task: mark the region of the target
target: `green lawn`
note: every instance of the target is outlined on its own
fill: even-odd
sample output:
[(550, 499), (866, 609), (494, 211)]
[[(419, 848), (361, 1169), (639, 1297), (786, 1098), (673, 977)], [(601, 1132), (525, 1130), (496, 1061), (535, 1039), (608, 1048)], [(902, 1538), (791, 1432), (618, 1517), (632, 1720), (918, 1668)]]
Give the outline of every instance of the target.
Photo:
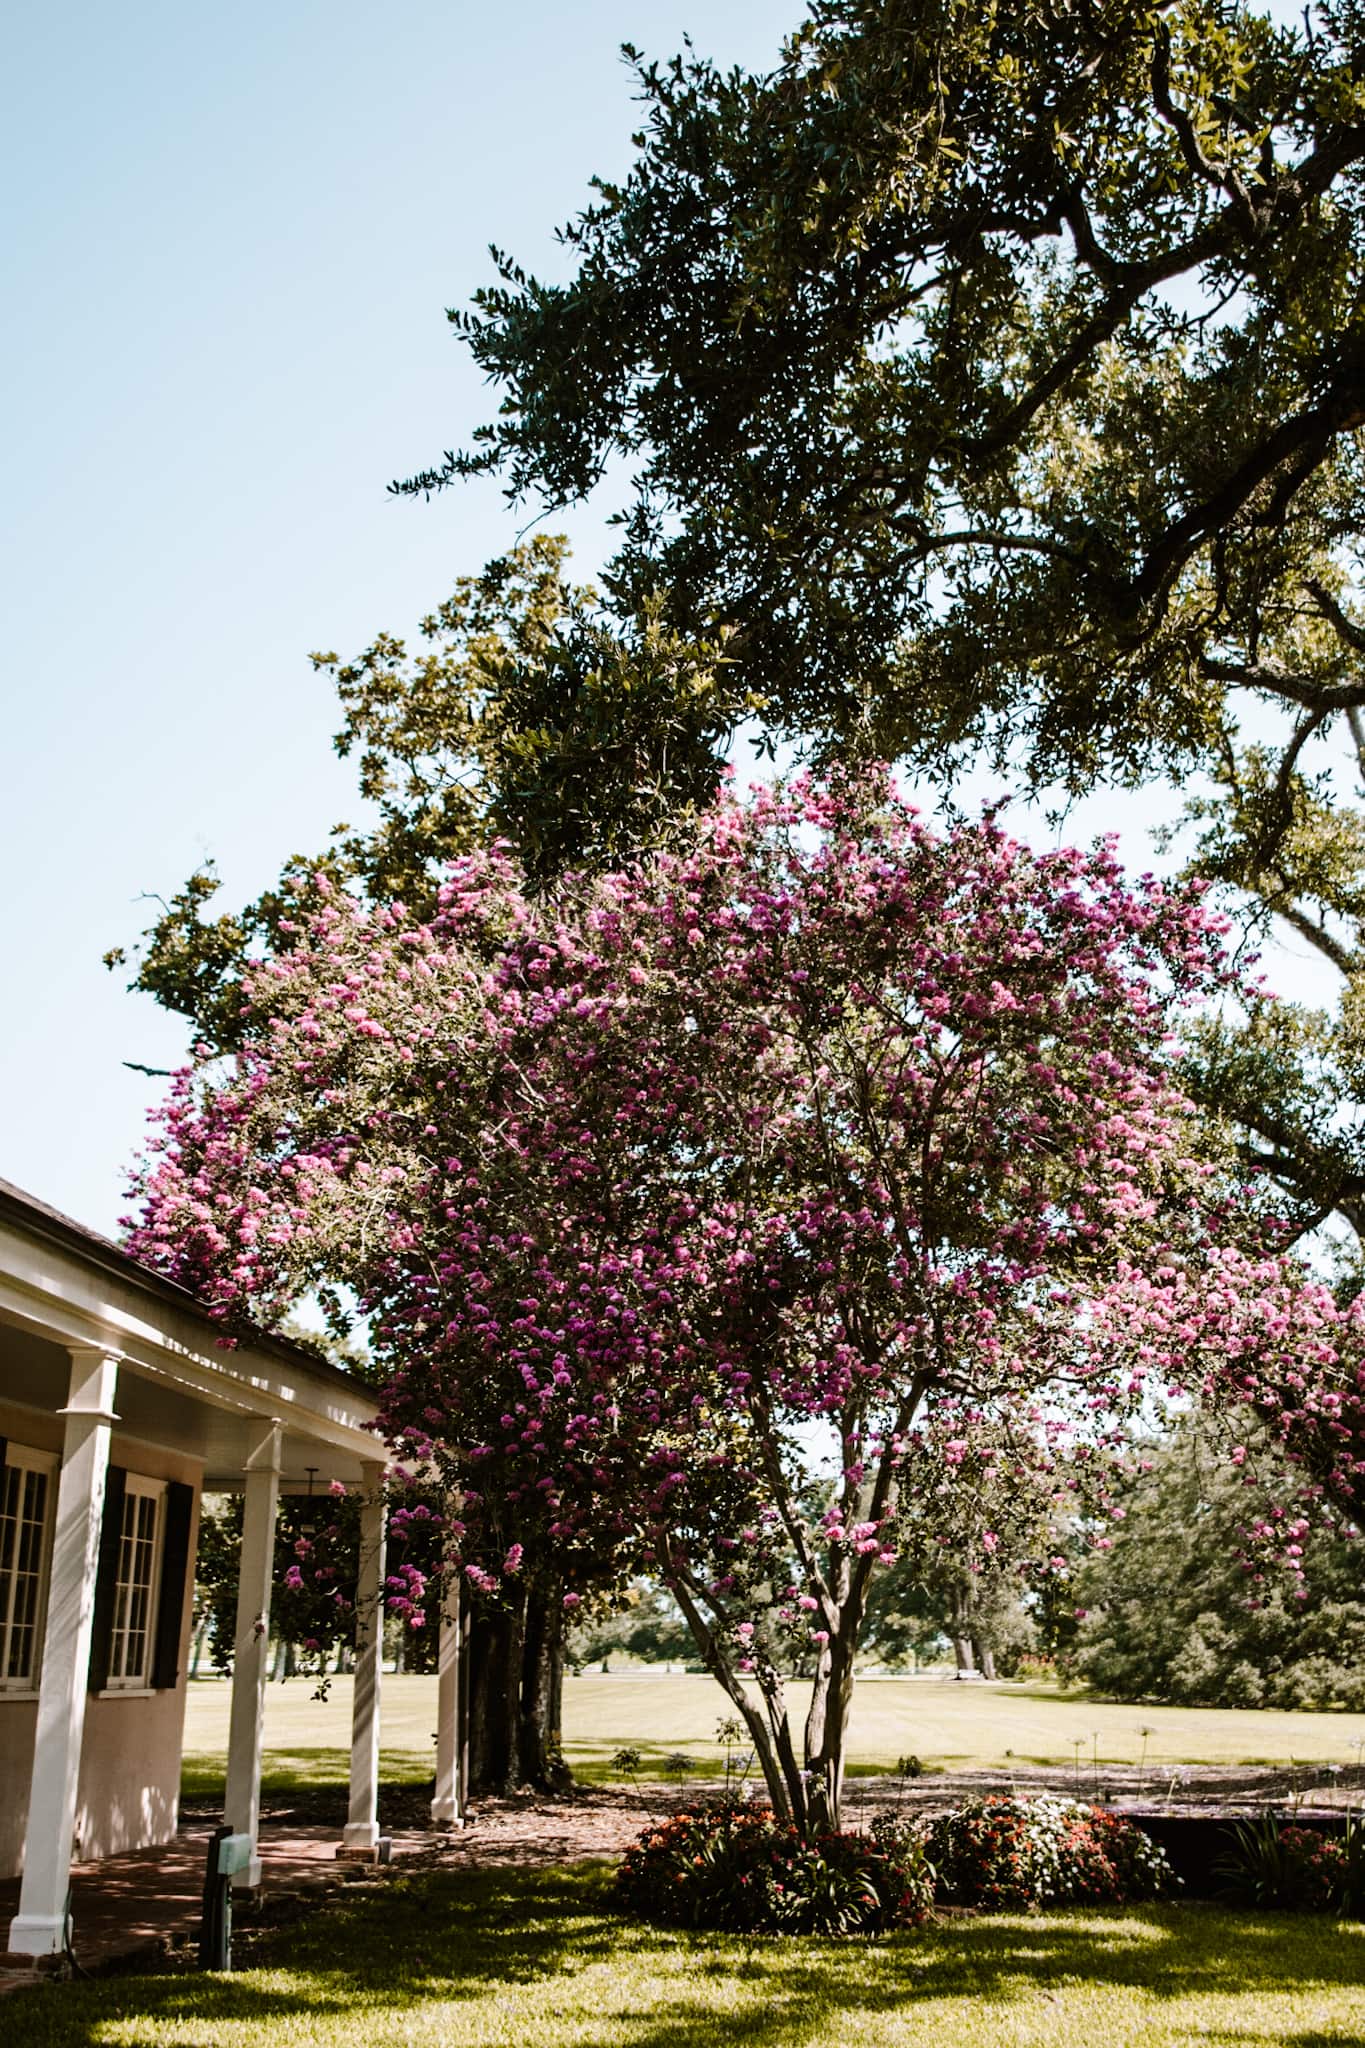
[[(855, 1695), (851, 1748), (853, 1770), (886, 1770), (911, 1751), (933, 1769), (1008, 1764), (1010, 1751), (1019, 1763), (1072, 1763), (1078, 1739), (1088, 1767), (1093, 1733), (1098, 1733), (1100, 1761), (1137, 1763), (1142, 1749), (1141, 1727), (1150, 1728), (1146, 1757), (1153, 1770), (1185, 1763), (1353, 1763), (1365, 1716), (1125, 1706), (1068, 1696), (1041, 1685), (960, 1685), (934, 1679), (864, 1682)], [(727, 1703), (709, 1678), (646, 1674), (569, 1679), (565, 1685), (564, 1744), (575, 1771), (588, 1781), (606, 1776), (609, 1757), (625, 1743), (639, 1747), (654, 1772), (671, 1751), (684, 1751), (709, 1770), (721, 1766), (714, 1728)], [(266, 1788), (344, 1780), (349, 1750), (350, 1680), (334, 1680), (328, 1702), (313, 1702), (311, 1681), (295, 1679), (268, 1689)], [(392, 1781), (421, 1780), (434, 1768), (435, 1679), (406, 1676), (384, 1682), (382, 1770)], [(210, 1793), (221, 1784), (227, 1737), (228, 1686), (216, 1680), (190, 1686), (186, 1733), (186, 1793)], [(793, 1687), (794, 1705), (802, 1704), (802, 1687)]]
[(27, 2048), (411, 2048), (678, 2048), (714, 2043), (733, 2048), (1078, 2048), (1323, 2048), (1365, 2040), (1365, 1927), (1322, 1919), (1260, 1918), (1193, 1906), (959, 1919), (875, 1944), (659, 1934), (614, 1920), (600, 1868), (538, 1873), (447, 1872), (395, 1881), (376, 1897), (355, 1900), (263, 1939), (248, 1968), (231, 1977), (158, 1974), (79, 1984), (6, 2001), (5, 2017)]

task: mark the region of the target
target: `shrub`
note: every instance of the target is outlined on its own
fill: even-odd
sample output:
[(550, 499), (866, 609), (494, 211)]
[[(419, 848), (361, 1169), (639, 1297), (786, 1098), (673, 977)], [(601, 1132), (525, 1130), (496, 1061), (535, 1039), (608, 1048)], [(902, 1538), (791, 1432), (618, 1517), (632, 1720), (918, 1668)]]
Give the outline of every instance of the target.
[(1229, 1895), (1253, 1906), (1304, 1911), (1355, 1910), (1365, 1895), (1365, 1844), (1361, 1822), (1352, 1820), (1343, 1839), (1285, 1822), (1275, 1814), (1234, 1824), (1232, 1845), (1214, 1868)]
[(933, 1901), (933, 1877), (920, 1836), (880, 1823), (870, 1833), (832, 1832), (809, 1842), (763, 1807), (696, 1807), (650, 1829), (627, 1851), (616, 1877), (616, 1901), (626, 1911), (657, 1924), (730, 1931), (805, 1934), (877, 1933), (922, 1922)]
[(937, 1895), (943, 1902), (1000, 1909), (1072, 1900), (1120, 1902), (1153, 1897), (1175, 1884), (1164, 1854), (1135, 1824), (1101, 1809), (1056, 1796), (1023, 1799), (988, 1794), (934, 1818), (925, 1835), (928, 1856), (938, 1875)]

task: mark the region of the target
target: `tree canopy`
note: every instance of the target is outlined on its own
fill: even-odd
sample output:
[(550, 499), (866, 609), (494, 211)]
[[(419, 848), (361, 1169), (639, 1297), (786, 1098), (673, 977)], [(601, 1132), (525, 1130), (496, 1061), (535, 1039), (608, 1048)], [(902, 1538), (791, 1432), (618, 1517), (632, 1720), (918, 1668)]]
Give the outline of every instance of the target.
[[(674, 631), (723, 648), (712, 707), (834, 759), (862, 750), (943, 779), (985, 757), (1034, 790), (1208, 776), (1196, 862), (1240, 892), (1252, 923), (1282, 919), (1345, 976), (1337, 1012), (1266, 1011), (1206, 1034), (1202, 1091), (1245, 1124), (1247, 1162), (1274, 1172), (1305, 1229), (1335, 1210), (1358, 1232), (1365, 1209), (1365, 1130), (1360, 1119), (1361, 823), (1350, 789), (1365, 778), (1360, 537), (1365, 520), (1365, 19), (1358, 0), (1322, 0), (1291, 23), (1237, 0), (1075, 5), (1073, 0), (816, 0), (768, 72), (722, 71), (691, 51), (662, 65), (631, 51), (643, 113), (631, 169), (563, 229), (568, 275), (542, 282), (496, 251), (501, 280), (450, 316), (503, 401), (469, 446), (395, 488), (423, 493), (475, 473), (501, 474), (511, 497), (554, 506), (616, 488), (622, 539), (602, 581), (618, 627), (648, 604)], [(706, 764), (674, 746), (675, 801), (688, 802)]]
[(488, 469), (513, 493), (563, 505), (631, 465), (622, 544), (604, 580), (622, 618), (658, 594), (675, 629), (708, 637), (728, 628), (732, 679), (777, 730), (936, 765), (982, 743), (1071, 788), (1205, 758), (1227, 733), (1230, 702), (1253, 695), (1317, 724), (1365, 700), (1358, 661), (1365, 630), (1342, 596), (1360, 535), (1365, 375), (1365, 24), (1357, 0), (1324, 0), (1292, 27), (1235, 0), (1077, 5), (1073, 0), (817, 0), (769, 73), (723, 72), (692, 52), (664, 65), (633, 58), (644, 114), (632, 169), (562, 232), (573, 274), (546, 284), (500, 256), (501, 281), (452, 317), (504, 402), (470, 447), (400, 487), (418, 492)]
[[(1030, 1548), (1056, 1488), (1044, 1417), (1089, 1400), (1098, 1432), (1168, 1369), (1252, 1409), (1323, 1493), (1353, 1513), (1362, 1493), (1360, 1317), (1276, 1256), (1286, 1230), (1365, 1211), (1358, 1016), (1364, 990), (1360, 819), (1343, 804), (1327, 748), (1344, 731), (1365, 777), (1359, 547), (1365, 412), (1365, 86), (1360, 0), (1323, 0), (1293, 27), (1231, 0), (1127, 8), (1088, 0), (817, 0), (767, 75), (633, 58), (645, 111), (632, 170), (564, 231), (570, 276), (546, 285), (500, 257), (501, 281), (455, 321), (504, 403), (471, 447), (400, 487), (418, 493), (485, 470), (551, 507), (630, 475), (601, 595), (570, 584), (560, 544), (536, 539), (459, 583), (412, 648), (387, 634), (334, 672), (374, 826), (295, 864), (244, 914), (205, 921), (213, 877), (194, 876), (154, 928), (137, 979), (237, 1058), (228, 1080), (181, 1079), (136, 1244), (233, 1312), (278, 1313), (308, 1285), (349, 1282), (375, 1316), (395, 1441), (477, 1445), (496, 1481), (472, 1489), (473, 1584), (516, 1578), (539, 1541), (570, 1588), (637, 1566), (665, 1583), (755, 1735), (775, 1797), (798, 1813), (837, 1806), (842, 1722), (870, 1576), (917, 1533), (892, 1505), (914, 1489), (957, 1544)], [(1123, 883), (1110, 853), (1030, 857), (990, 822), (934, 840), (881, 787), (707, 806), (723, 752), (744, 720), (833, 764), (894, 757), (942, 780), (983, 754), (1038, 788), (1203, 772), (1201, 863), (1340, 966), (1348, 995), (1336, 1020), (1270, 1007), (1236, 983), (1250, 1022), (1203, 1019), (1197, 1059), (1177, 1075), (1165, 1041), (1185, 994), (1229, 989), (1197, 890)], [(753, 1603), (817, 1645), (817, 1703), (799, 1756)], [(836, 1475), (815, 1515), (799, 1429), (815, 1415), (835, 1431)], [(1218, 1119), (1230, 1108), (1246, 1132), (1240, 1185)], [(765, 1721), (738, 1682), (747, 1660), (763, 1679)]]

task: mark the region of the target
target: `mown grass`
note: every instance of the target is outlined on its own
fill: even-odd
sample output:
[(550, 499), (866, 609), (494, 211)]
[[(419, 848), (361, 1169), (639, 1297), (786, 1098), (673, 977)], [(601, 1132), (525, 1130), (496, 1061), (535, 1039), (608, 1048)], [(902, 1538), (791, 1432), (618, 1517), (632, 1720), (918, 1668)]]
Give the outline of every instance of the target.
[(1312, 2048), (1365, 2040), (1365, 1927), (1316, 1918), (1264, 1918), (1189, 1905), (958, 1919), (878, 1943), (684, 1936), (627, 1925), (610, 1913), (607, 1872), (585, 1866), (542, 1873), (449, 1871), (406, 1878), (257, 1941), (249, 1967), (228, 1978), (165, 1972), (26, 1992), (4, 2002), (5, 2037), (33, 2048), (454, 2048), (533, 2044), (535, 2048), (681, 2048), (724, 2041), (728, 2048), (1112, 2048)]
[[(1095, 1735), (1101, 1764), (1139, 1762), (1147, 1727), (1146, 1761), (1158, 1792), (1174, 1768), (1189, 1763), (1355, 1763), (1365, 1716), (1120, 1705), (1063, 1693), (1044, 1685), (960, 1685), (931, 1679), (863, 1682), (855, 1695), (850, 1747), (853, 1773), (894, 1770), (898, 1758), (913, 1752), (931, 1769), (1030, 1764), (1078, 1765), (1081, 1786), (1091, 1785)], [(659, 1776), (670, 1753), (688, 1755), (697, 1774), (723, 1768), (715, 1727), (727, 1705), (718, 1687), (707, 1677), (650, 1674), (570, 1678), (564, 1690), (565, 1753), (579, 1778), (590, 1783), (610, 1776), (610, 1757), (625, 1744), (641, 1750), (646, 1776)], [(270, 1792), (345, 1780), (350, 1739), (350, 1680), (334, 1679), (326, 1702), (314, 1702), (312, 1682), (301, 1678), (268, 1688), (265, 1783)], [(386, 1677), (383, 1698), (383, 1776), (393, 1782), (421, 1781), (434, 1769), (435, 1678)], [(227, 1740), (228, 1686), (219, 1680), (190, 1686), (186, 1729), (185, 1792), (204, 1796), (221, 1787)], [(791, 1688), (795, 1712), (804, 1706), (804, 1688)]]

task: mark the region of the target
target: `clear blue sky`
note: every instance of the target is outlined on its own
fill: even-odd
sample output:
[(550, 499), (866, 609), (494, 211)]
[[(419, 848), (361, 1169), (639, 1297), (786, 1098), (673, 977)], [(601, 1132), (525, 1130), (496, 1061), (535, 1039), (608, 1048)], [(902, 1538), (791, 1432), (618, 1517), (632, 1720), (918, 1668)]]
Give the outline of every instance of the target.
[[(553, 227), (584, 202), (589, 175), (623, 170), (634, 119), (617, 47), (627, 38), (665, 56), (689, 30), (702, 52), (761, 65), (799, 15), (799, 0), (520, 0), (520, 5), (308, 4), (61, 6), (12, 18), (3, 140), (10, 303), (0, 336), (12, 468), (5, 494), (5, 716), (0, 838), (0, 1173), (98, 1227), (111, 1228), (155, 1084), (120, 1063), (174, 1064), (185, 1043), (176, 1023), (101, 967), (105, 948), (132, 941), (149, 916), (142, 892), (171, 892), (206, 855), (219, 861), (226, 904), (243, 900), (355, 810), (348, 768), (332, 757), (333, 698), (305, 658), (317, 646), (355, 652), (381, 627), (406, 632), (452, 582), (507, 545), (518, 523), (495, 487), (470, 487), (428, 505), (389, 499), (384, 485), (462, 441), (490, 403), (442, 316), (490, 277), (489, 241), (550, 269)], [(1141, 798), (1086, 806), (1072, 830), (1149, 821), (1153, 805)], [(602, 553), (601, 521), (589, 510), (570, 523), (585, 567)]]
[[(508, 543), (517, 524), (495, 487), (469, 489), (429, 505), (388, 499), (384, 486), (465, 437), (490, 400), (443, 319), (491, 275), (488, 242), (549, 267), (553, 228), (586, 200), (589, 176), (624, 169), (634, 120), (619, 44), (628, 39), (668, 55), (690, 29), (699, 48), (725, 61), (766, 62), (800, 11), (795, 0), (584, 0), (577, 5), (258, 0), (228, 10), (127, 0), (120, 7), (53, 3), (11, 17), (3, 130), (8, 305), (0, 338), (10, 471), (4, 496), (4, 743), (0, 835), (0, 1175), (107, 1229), (155, 1087), (120, 1063), (173, 1064), (184, 1041), (175, 1023), (104, 970), (99, 956), (147, 922), (141, 892), (169, 892), (208, 854), (220, 862), (226, 903), (248, 895), (355, 809), (348, 769), (330, 754), (334, 702), (305, 657), (317, 646), (355, 652), (381, 627), (406, 631), (450, 586)], [(581, 516), (577, 536), (585, 563), (601, 553), (599, 523)]]

